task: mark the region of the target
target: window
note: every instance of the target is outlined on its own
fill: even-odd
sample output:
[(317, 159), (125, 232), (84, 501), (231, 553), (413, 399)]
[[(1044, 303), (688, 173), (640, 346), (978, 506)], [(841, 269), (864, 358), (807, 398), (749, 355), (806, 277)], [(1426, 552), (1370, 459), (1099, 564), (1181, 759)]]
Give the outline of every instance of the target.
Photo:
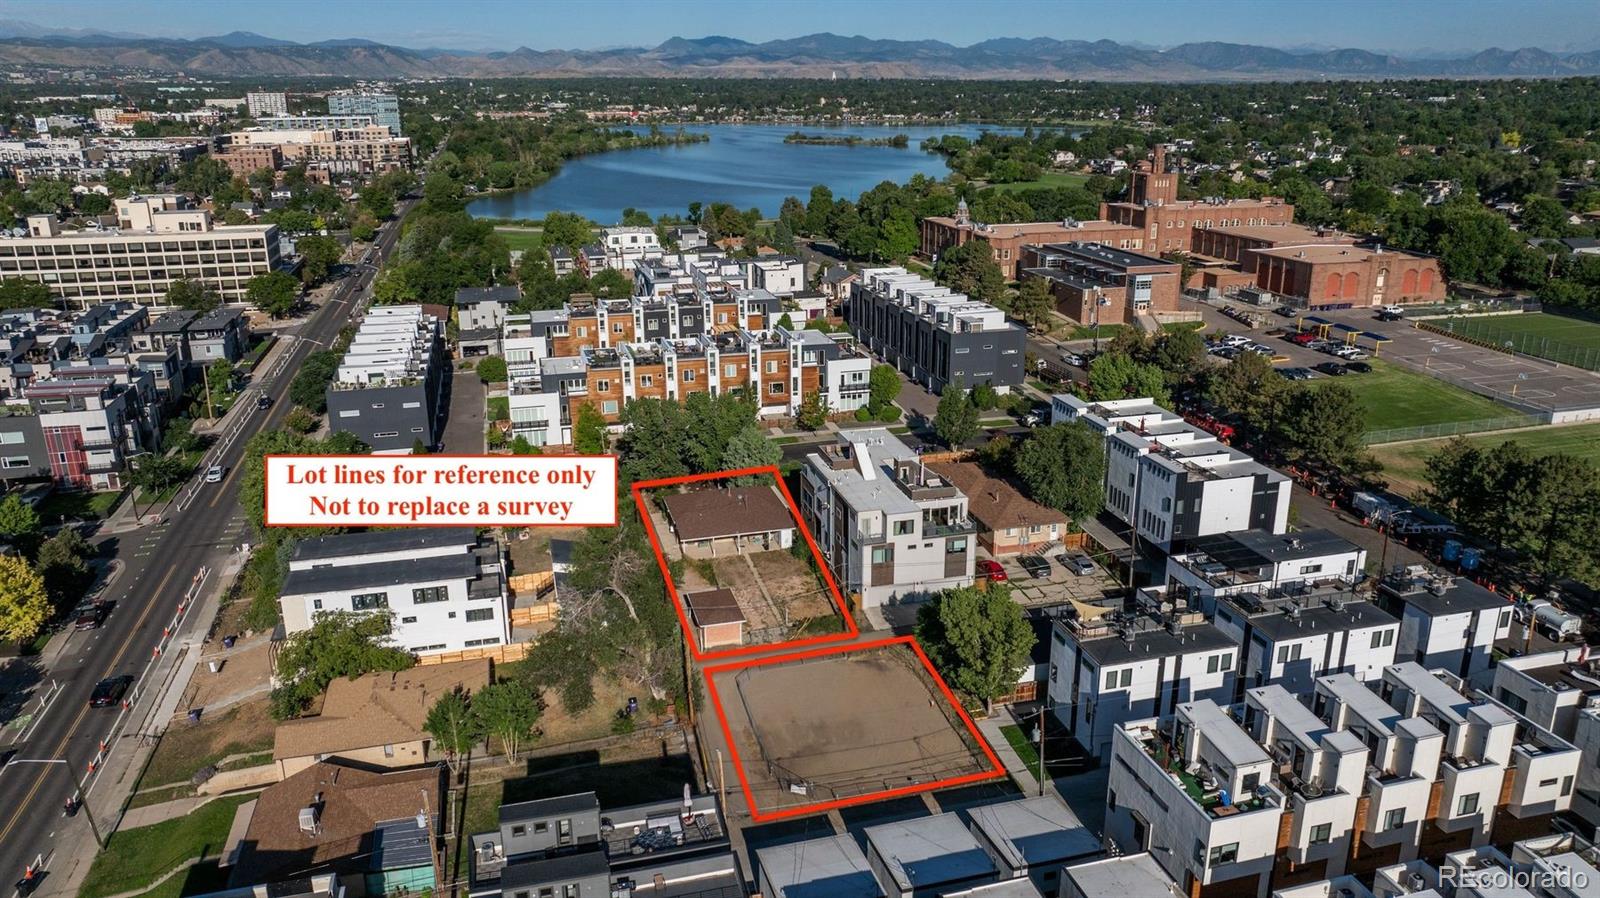
[(1560, 793), (1563, 797), (1571, 795), (1573, 786), (1574, 779), (1571, 775), (1562, 778), (1561, 791)]
[(693, 369), (682, 372), (681, 379), (688, 384), (696, 381), (696, 373)]
[(597, 392), (607, 392), (612, 388), (609, 380), (602, 379), (596, 381), (595, 388)]
[(339, 413), (339, 417), (344, 418), (348, 418), (359, 417), (360, 414), (359, 410), (341, 410)]
[(871, 553), (871, 563), (875, 565), (889, 563), (892, 559), (892, 555), (887, 547), (874, 547)]
[(534, 832), (537, 834), (541, 834), (548, 831), (548, 823), (541, 821), (534, 824)]
[(494, 619), (494, 608), (479, 608), (466, 610), (465, 620), (468, 622), (478, 622), (492, 620)]
[(1384, 819), (1384, 831), (1391, 831), (1399, 829), (1405, 824), (1405, 808), (1397, 808), (1387, 812)]
[(1224, 672), (1230, 671), (1233, 666), (1233, 658), (1231, 653), (1225, 653), (1221, 655), (1221, 670)]
[(1461, 796), (1458, 802), (1457, 812), (1457, 816), (1463, 816), (1477, 813), (1479, 806), (1479, 795), (1477, 793)]
[(615, 400), (602, 401), (602, 413), (607, 416), (616, 415), (618, 412), (618, 404)]
[(1395, 632), (1394, 630), (1383, 630), (1372, 633), (1371, 648), (1387, 647), (1393, 644)]
[(1118, 672), (1116, 671), (1107, 671), (1105, 677), (1105, 689), (1113, 689), (1117, 688)]
[(784, 391), (784, 384), (781, 382), (774, 382), (769, 384), (769, 394), (782, 394)]
[(962, 554), (966, 552), (967, 548), (967, 539), (963, 537), (961, 538), (955, 538), (947, 540), (946, 547), (947, 554)]
[(388, 607), (388, 598), (386, 592), (359, 594), (351, 596), (352, 609), (358, 611), (381, 609)]
[(418, 619), (416, 616), (407, 616), (401, 618), (402, 624), (415, 624)]
[(394, 758), (394, 746), (391, 744), (385, 744), (383, 747), (383, 755), (387, 758)]
[(1300, 575), (1306, 575), (1318, 573), (1323, 569), (1323, 565), (1319, 563), (1315, 564), (1302, 565), (1300, 569)]
[(397, 431), (392, 431), (390, 432), (376, 432), (372, 435), (376, 438), (391, 438), (399, 436)]
[(1331, 823), (1323, 823), (1312, 827), (1310, 833), (1310, 844), (1316, 845), (1329, 843), (1331, 836)]
[(653, 386), (653, 375), (641, 374), (639, 378), (640, 386), (647, 387)]
[(511, 836), (515, 838), (525, 836), (527, 832), (527, 828), (526, 825), (518, 824), (511, 827)]
[(1237, 862), (1239, 843), (1229, 843), (1221, 846), (1214, 847), (1210, 850), (1209, 865), (1217, 865)]
[(1219, 666), (1219, 656), (1212, 655), (1207, 658), (1207, 673), (1213, 674), (1218, 672)]
[(323, 610), (323, 601), (320, 599), (315, 599), (312, 603), (314, 610)]
[(448, 601), (448, 588), (444, 586), (413, 588), (413, 604), (424, 604)]
[(913, 533), (915, 524), (914, 521), (908, 520), (896, 521), (893, 524), (893, 533), (896, 535), (909, 535)]
[(1501, 612), (1499, 617), (1498, 628), (1503, 629), (1509, 627), (1512, 613), (1510, 609), (1506, 609)]

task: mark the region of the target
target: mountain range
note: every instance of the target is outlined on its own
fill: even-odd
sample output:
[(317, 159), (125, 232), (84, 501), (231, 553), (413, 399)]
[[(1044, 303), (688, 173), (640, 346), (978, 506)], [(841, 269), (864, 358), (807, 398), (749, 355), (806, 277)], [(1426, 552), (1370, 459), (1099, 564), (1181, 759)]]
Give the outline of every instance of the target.
[(612, 76), (1017, 79), (1079, 79), (1133, 81), (1215, 81), (1416, 78), (1542, 78), (1600, 75), (1600, 51), (1557, 53), (1535, 48), (1508, 50), (1493, 48), (1470, 54), (1406, 56), (1355, 49), (1282, 48), (1222, 42), (1188, 43), (1162, 50), (1104, 40), (1092, 41), (1045, 38), (997, 38), (962, 47), (935, 40), (890, 40), (822, 33), (757, 43), (726, 36), (673, 37), (654, 47), (593, 50), (516, 50), (490, 52), (403, 48), (355, 37), (302, 44), (245, 32), (195, 39), (164, 38), (84, 30), (52, 29), (10, 20), (0, 22), (0, 65), (126, 70), (210, 77), (295, 77), (330, 76), (351, 78)]

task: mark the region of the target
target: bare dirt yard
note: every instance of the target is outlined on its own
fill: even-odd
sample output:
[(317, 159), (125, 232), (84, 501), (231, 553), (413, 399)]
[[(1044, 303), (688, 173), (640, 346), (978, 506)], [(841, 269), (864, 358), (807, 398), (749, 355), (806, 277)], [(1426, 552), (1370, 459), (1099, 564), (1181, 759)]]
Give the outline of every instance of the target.
[(978, 740), (943, 695), (917, 656), (903, 643), (866, 650), (830, 654), (800, 661), (762, 663), (714, 672), (709, 681), (720, 703), (719, 711), (736, 748), (755, 811), (764, 815), (833, 801), (905, 789), (929, 788), (953, 778), (1003, 773), (988, 760)]

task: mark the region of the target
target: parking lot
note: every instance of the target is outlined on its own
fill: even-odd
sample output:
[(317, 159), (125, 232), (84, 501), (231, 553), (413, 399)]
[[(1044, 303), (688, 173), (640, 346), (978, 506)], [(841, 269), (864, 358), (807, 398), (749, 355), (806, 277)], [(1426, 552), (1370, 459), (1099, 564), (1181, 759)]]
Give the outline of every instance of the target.
[(1037, 579), (1025, 569), (1019, 555), (1004, 556), (998, 560), (1005, 573), (1015, 601), (1026, 607), (1034, 607), (1062, 604), (1070, 600), (1093, 602), (1099, 600), (1108, 590), (1117, 588), (1117, 583), (1101, 565), (1095, 564), (1095, 573), (1091, 575), (1079, 575), (1070, 571), (1057, 560), (1058, 556), (1076, 551), (1064, 549), (1056, 543), (1042, 555), (1049, 560), (1049, 576)]

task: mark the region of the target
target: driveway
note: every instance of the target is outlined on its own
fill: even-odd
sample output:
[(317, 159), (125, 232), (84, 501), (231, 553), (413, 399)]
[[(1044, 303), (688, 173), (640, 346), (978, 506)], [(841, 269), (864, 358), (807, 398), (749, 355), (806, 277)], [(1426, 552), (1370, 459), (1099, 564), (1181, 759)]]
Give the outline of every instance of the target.
[(455, 369), (448, 390), (448, 417), (441, 439), (440, 451), (463, 454), (481, 454), (485, 452), (486, 391), (476, 372)]

